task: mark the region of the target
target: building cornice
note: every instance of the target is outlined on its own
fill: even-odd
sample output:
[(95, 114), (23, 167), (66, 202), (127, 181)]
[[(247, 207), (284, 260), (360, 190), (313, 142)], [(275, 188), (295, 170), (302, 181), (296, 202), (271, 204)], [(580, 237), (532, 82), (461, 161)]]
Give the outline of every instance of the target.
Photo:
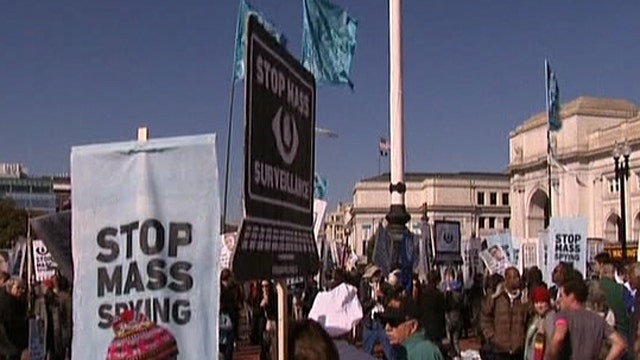
[[(560, 115), (561, 121), (577, 115), (586, 116), (626, 119), (630, 119), (638, 116), (638, 108), (632, 103), (623, 99), (611, 99), (582, 96), (567, 103), (562, 105)], [(533, 129), (547, 126), (547, 112), (541, 112), (531, 117), (509, 134), (511, 138)]]

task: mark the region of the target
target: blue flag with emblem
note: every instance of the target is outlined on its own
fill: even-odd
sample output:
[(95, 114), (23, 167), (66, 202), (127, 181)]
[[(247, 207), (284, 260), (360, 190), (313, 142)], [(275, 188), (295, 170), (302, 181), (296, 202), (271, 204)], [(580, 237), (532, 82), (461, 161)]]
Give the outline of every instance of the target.
[(561, 129), (560, 108), (559, 89), (556, 74), (552, 70), (547, 60), (545, 60), (546, 88), (548, 123), (549, 131), (558, 131)]
[(353, 90), (353, 83), (350, 78), (350, 72), (356, 44), (357, 21), (342, 8), (326, 0), (303, 0), (303, 27), (302, 50), (302, 65), (313, 74), (318, 81), (334, 85), (348, 84)]
[(282, 45), (286, 45), (286, 39), (282, 33), (258, 11), (249, 5), (246, 0), (241, 0), (239, 4), (235, 44), (233, 78), (234, 81), (238, 81), (243, 79), (245, 74), (245, 68), (244, 57), (246, 46), (246, 24), (248, 16), (255, 15), (268, 32)]

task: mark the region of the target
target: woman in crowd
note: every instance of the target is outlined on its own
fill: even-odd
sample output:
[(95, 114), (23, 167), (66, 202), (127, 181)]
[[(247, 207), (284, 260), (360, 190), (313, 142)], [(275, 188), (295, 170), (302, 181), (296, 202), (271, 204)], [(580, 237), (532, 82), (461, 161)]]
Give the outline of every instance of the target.
[(551, 342), (551, 337), (553, 333), (555, 318), (555, 312), (551, 307), (551, 297), (547, 288), (543, 286), (539, 286), (530, 290), (530, 298), (534, 306), (535, 314), (529, 324), (526, 335), (525, 346), (525, 360), (541, 360), (546, 359), (545, 353), (548, 349)]

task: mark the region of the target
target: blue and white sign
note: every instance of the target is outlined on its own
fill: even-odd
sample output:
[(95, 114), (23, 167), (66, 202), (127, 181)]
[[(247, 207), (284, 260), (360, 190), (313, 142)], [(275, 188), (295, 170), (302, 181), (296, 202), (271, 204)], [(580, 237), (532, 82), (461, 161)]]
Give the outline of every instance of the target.
[(586, 274), (587, 252), (587, 219), (585, 218), (551, 217), (550, 222), (548, 236), (548, 253), (547, 270), (549, 278), (552, 270), (561, 262), (572, 263), (574, 268), (578, 270), (584, 275)]
[(144, 352), (157, 351), (159, 346), (171, 359), (201, 359), (205, 354), (213, 358), (218, 352), (219, 273), (218, 269), (221, 247), (219, 239), (219, 187), (214, 135), (205, 135), (152, 140), (145, 142), (129, 142), (73, 147), (71, 155), (72, 203), (72, 243), (74, 270), (73, 314), (74, 332), (72, 350), (74, 360), (103, 359), (109, 354), (118, 358), (143, 358)]
[(503, 250), (509, 262), (513, 265), (517, 266), (519, 263), (519, 246), (515, 246), (511, 233), (499, 233), (489, 237), (487, 240), (488, 247), (496, 246), (500, 246)]

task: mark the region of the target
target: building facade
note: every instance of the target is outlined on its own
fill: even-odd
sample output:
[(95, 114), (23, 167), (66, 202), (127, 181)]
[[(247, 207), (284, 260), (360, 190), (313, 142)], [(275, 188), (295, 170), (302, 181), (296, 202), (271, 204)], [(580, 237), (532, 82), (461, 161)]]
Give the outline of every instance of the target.
[[(510, 135), (509, 141), (511, 188), (511, 226), (513, 235), (523, 241), (523, 258), (534, 259), (526, 253), (533, 251), (540, 231), (547, 225), (549, 215), (567, 217), (585, 217), (588, 221), (588, 252), (591, 257), (601, 250), (619, 248), (618, 235), (620, 221), (626, 221), (628, 241), (632, 249), (629, 253), (634, 257), (640, 232), (640, 115), (636, 106), (625, 100), (581, 97), (563, 105), (561, 112), (562, 129), (552, 134), (549, 142), (555, 159), (549, 177), (547, 167), (547, 117), (545, 112), (535, 115), (516, 128)], [(626, 199), (627, 219), (620, 219), (620, 185), (615, 179), (612, 151), (616, 145), (627, 142), (631, 149), (629, 178), (626, 185), (627, 193)]]
[(15, 203), (17, 207), (24, 209), (34, 214), (50, 213), (59, 210), (61, 206), (70, 196), (70, 181), (68, 176), (46, 177), (29, 177), (24, 166), (20, 164), (14, 164), (0, 163), (0, 197), (4, 197), (12, 199)]
[(352, 225), (352, 204), (343, 203), (339, 203), (335, 211), (330, 213), (326, 216), (324, 232), (326, 239), (331, 241), (335, 241), (342, 244), (347, 242), (348, 237), (350, 237), (353, 226)]
[[(511, 223), (509, 174), (496, 173), (406, 173), (405, 178), (406, 187), (405, 200), (407, 211), (411, 217), (407, 227), (415, 233), (420, 233), (426, 220), (432, 225), (435, 220), (444, 220), (459, 221), (461, 225), (462, 238), (467, 239), (475, 235), (485, 237), (503, 231), (509, 231)], [(358, 181), (354, 188), (353, 197), (350, 244), (360, 257), (365, 255), (368, 244), (378, 225), (384, 218), (389, 209), (390, 200), (389, 185), (389, 173)]]

